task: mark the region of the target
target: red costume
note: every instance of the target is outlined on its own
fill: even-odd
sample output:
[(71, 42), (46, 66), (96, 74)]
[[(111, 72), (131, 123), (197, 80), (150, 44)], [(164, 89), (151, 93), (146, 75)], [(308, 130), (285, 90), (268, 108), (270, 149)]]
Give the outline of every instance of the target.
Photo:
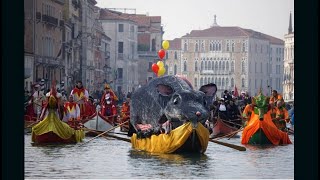
[(108, 85), (106, 85), (105, 88), (108, 91), (103, 94), (103, 95), (100, 102), (101, 102), (101, 114), (104, 116), (113, 116), (117, 114), (116, 103), (117, 100), (118, 102), (118, 99), (114, 92), (112, 91)]
[(74, 103), (75, 102), (79, 105), (80, 109), (80, 116), (84, 116), (85, 114), (85, 101), (88, 99), (89, 95), (88, 91), (83, 87), (81, 88), (76, 87), (71, 91), (71, 95), (72, 95), (74, 99)]

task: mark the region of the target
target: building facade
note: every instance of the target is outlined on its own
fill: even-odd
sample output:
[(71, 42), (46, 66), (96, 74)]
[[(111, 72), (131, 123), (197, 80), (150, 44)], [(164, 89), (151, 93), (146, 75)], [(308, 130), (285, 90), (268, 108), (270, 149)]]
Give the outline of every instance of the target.
[(137, 23), (128, 18), (127, 16), (120, 12), (110, 10), (106, 9), (100, 9), (100, 13), (99, 20), (102, 24), (103, 30), (111, 39), (110, 44), (110, 61), (108, 65), (110, 74), (109, 73), (110, 84), (113, 89), (115, 89), (117, 93), (123, 92), (125, 93), (133, 91), (134, 89), (138, 87), (138, 63), (137, 45), (138, 47), (137, 32), (138, 28)]
[(292, 28), (292, 24), (291, 13), (290, 14), (289, 25), (288, 32), (289, 33), (284, 36), (285, 42), (284, 61), (284, 68), (283, 87), (283, 97), (285, 101), (293, 101), (294, 99), (294, 33)]
[[(225, 90), (233, 91), (236, 86), (239, 91), (246, 91), (251, 95), (256, 95), (261, 87), (266, 94), (270, 94), (269, 87), (277, 87), (279, 92), (282, 92), (282, 87), (278, 84), (282, 82), (281, 59), (279, 59), (283, 53), (283, 41), (265, 34), (248, 29), (237, 27), (219, 27), (215, 21), (214, 25), (208, 29), (200, 30), (194, 30), (182, 37), (181, 38), (181, 62), (180, 66), (182, 75), (186, 77), (193, 85), (195, 89), (199, 89), (203, 85), (210, 83), (215, 83), (218, 88), (218, 96)], [(277, 70), (269, 70), (270, 67), (277, 67)], [(277, 60), (269, 61), (271, 58), (278, 58)], [(274, 49), (277, 51), (273, 53)]]
[[(181, 75), (181, 68), (182, 70), (181, 63), (181, 38), (176, 38), (174, 39), (169, 41), (170, 46), (168, 50), (166, 52), (166, 57), (164, 61), (166, 69), (166, 75)], [(195, 72), (196, 70), (199, 67), (195, 67)], [(197, 82), (193, 83), (196, 84), (197, 84)]]

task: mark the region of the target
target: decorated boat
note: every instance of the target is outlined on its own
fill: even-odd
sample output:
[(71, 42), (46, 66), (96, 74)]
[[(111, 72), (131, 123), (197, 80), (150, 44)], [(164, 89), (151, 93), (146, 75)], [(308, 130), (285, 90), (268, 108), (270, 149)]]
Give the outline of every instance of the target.
[(64, 122), (59, 119), (59, 104), (58, 106), (59, 97), (57, 93), (54, 84), (50, 91), (47, 95), (48, 99), (48, 104), (44, 108), (40, 119), (43, 119), (39, 123), (32, 127), (32, 142), (36, 144), (47, 144), (74, 143), (81, 142), (84, 137), (84, 133), (82, 129), (78, 128), (75, 129), (70, 127), (67, 123)]
[[(84, 126), (87, 130), (87, 135), (95, 135), (97, 134), (93, 132), (95, 131), (99, 131), (103, 132), (108, 130), (112, 128), (115, 124), (114, 119), (116, 117), (112, 116), (103, 116), (100, 112), (96, 112), (90, 117), (82, 120), (82, 122)], [(93, 133), (90, 132), (92, 131)]]
[(200, 123), (199, 122), (197, 128), (193, 128), (192, 123), (188, 122), (174, 129), (169, 133), (167, 134), (151, 135), (151, 137), (139, 138), (135, 132), (131, 138), (132, 148), (137, 150), (141, 150), (153, 153), (180, 153), (189, 152), (204, 153), (207, 149), (209, 138), (209, 130)]
[(252, 98), (253, 103), (254, 105), (254, 109), (248, 121), (246, 126), (243, 131), (242, 135), (242, 139), (241, 144), (262, 145), (272, 145), (291, 144), (290, 137), (289, 139), (288, 133), (282, 131), (278, 129), (276, 125), (273, 123), (272, 118), (270, 107), (268, 108), (269, 99), (260, 92), (257, 96)]
[[(220, 118), (216, 118), (215, 120), (214, 118), (213, 124), (211, 136), (213, 138), (220, 137), (229, 134), (238, 130), (242, 126), (241, 123), (241, 119), (233, 121), (229, 120), (225, 120)], [(236, 135), (235, 133), (234, 135)]]

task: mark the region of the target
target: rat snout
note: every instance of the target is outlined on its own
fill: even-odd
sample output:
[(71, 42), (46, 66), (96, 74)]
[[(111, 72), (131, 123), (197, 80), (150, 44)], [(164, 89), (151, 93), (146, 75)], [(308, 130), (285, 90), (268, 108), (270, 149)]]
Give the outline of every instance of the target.
[(195, 116), (199, 116), (197, 117), (201, 116), (201, 112), (197, 111), (195, 114), (197, 115)]

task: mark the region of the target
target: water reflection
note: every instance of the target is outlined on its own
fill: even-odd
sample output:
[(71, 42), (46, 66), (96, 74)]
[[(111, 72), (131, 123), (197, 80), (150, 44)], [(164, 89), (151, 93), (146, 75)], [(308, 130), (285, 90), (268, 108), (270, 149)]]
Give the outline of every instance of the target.
[[(141, 169), (146, 169), (155, 173), (152, 177), (169, 178), (167, 177), (174, 178), (189, 177), (208, 178), (208, 175), (211, 174), (209, 170), (210, 164), (210, 159), (207, 155), (203, 154), (191, 154), (187, 153), (181, 154), (166, 154), (150, 153), (142, 151), (130, 150), (129, 155), (128, 163), (133, 166), (138, 167)], [(139, 177), (144, 172), (137, 172), (139, 171), (131, 173), (135, 177)]]

